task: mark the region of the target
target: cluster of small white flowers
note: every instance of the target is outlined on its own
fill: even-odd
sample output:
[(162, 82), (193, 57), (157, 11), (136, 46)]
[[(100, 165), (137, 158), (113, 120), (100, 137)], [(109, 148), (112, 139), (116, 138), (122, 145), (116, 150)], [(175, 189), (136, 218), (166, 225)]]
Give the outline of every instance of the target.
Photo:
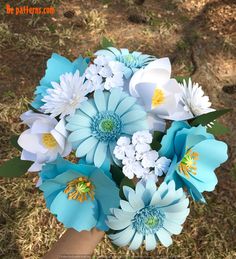
[(117, 144), (114, 150), (114, 154), (117, 159), (122, 161), (123, 167), (123, 173), (130, 179), (135, 177), (140, 178), (145, 181), (151, 178), (157, 183), (158, 177), (167, 172), (171, 161), (165, 157), (160, 157), (157, 151), (151, 149), (150, 145), (152, 142), (152, 135), (147, 131), (139, 131), (134, 133), (131, 139), (127, 137), (120, 137), (117, 142)]
[(100, 89), (104, 90), (110, 90), (111, 88), (118, 87), (123, 87), (124, 83), (123, 78), (123, 64), (117, 61), (110, 60), (109, 57), (99, 56), (98, 57), (94, 59), (94, 63), (92, 64), (86, 69), (85, 74), (86, 79), (93, 85), (94, 90)]

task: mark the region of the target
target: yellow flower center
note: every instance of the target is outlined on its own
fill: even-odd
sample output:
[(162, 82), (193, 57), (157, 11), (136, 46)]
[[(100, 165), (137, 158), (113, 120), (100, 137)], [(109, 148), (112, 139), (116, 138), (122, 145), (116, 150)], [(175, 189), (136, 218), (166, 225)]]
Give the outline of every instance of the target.
[(68, 194), (68, 199), (71, 200), (77, 200), (81, 202), (86, 201), (88, 198), (89, 196), (93, 201), (95, 193), (94, 190), (94, 185), (85, 177), (80, 177), (73, 180), (68, 183), (66, 188), (64, 191), (64, 193)]
[(188, 178), (190, 178), (190, 174), (196, 175), (197, 174), (196, 170), (197, 170), (196, 164), (196, 160), (198, 160), (199, 154), (197, 152), (193, 152), (190, 148), (186, 153), (185, 155), (181, 161), (178, 167), (180, 172), (186, 176)]
[(154, 91), (154, 93), (152, 99), (152, 108), (154, 108), (164, 103), (165, 97), (164, 93), (161, 89), (157, 88)]
[(52, 148), (54, 148), (58, 145), (56, 140), (55, 139), (52, 135), (53, 134), (48, 133), (44, 133), (42, 137), (42, 142), (45, 147), (49, 149)]

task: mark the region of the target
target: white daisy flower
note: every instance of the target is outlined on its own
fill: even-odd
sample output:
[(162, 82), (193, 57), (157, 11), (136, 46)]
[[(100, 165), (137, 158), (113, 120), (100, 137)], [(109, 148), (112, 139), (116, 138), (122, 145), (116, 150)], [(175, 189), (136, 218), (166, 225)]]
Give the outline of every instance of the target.
[(188, 84), (184, 79), (183, 84), (178, 84), (181, 86), (182, 92), (181, 100), (181, 104), (186, 112), (188, 112), (190, 118), (192, 118), (210, 112), (215, 110), (211, 108), (210, 109), (211, 103), (210, 101), (209, 103), (209, 97), (204, 95), (204, 90), (203, 92), (201, 85), (200, 87), (198, 83), (192, 83), (191, 78), (189, 78)]
[(47, 93), (42, 100), (45, 104), (40, 108), (46, 113), (50, 113), (52, 118), (60, 115), (60, 119), (68, 115), (73, 115), (82, 102), (86, 101), (87, 99), (86, 95), (93, 90), (89, 84), (84, 84), (85, 76), (80, 77), (79, 69), (74, 74), (70, 73), (66, 73), (60, 76), (60, 83), (54, 82), (51, 83), (53, 87), (47, 90)]

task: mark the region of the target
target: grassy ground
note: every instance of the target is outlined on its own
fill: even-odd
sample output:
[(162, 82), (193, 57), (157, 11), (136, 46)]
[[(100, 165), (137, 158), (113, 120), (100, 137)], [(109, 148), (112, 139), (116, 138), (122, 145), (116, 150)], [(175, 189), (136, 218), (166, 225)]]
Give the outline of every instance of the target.
[[(55, 6), (57, 13), (52, 16), (11, 16), (4, 14), (4, 5), (0, 4), (0, 132), (0, 158), (2, 162), (18, 153), (9, 146), (9, 138), (11, 134), (20, 133), (23, 129), (19, 122), (19, 114), (25, 110), (26, 99), (32, 98), (33, 91), (44, 71), (46, 61), (54, 51), (74, 60), (79, 54), (88, 54), (96, 49), (103, 35), (113, 40), (117, 46), (138, 50), (161, 57), (169, 55), (173, 64), (173, 71), (174, 75), (191, 76), (201, 84), (213, 103), (215, 108), (234, 107), (236, 103), (236, 64), (235, 60), (236, 52), (236, 25), (235, 21), (236, 13), (236, 5), (234, 1), (224, 0), (213, 1), (207, 0), (147, 0), (140, 6), (141, 0), (103, 0), (57, 1), (50, 0), (12, 1), (7, 1), (14, 6), (23, 5), (29, 2), (36, 5)], [(153, 253), (147, 253), (142, 249), (134, 253), (120, 249), (115, 251), (106, 237), (94, 252), (96, 256), (102, 255), (120, 258), (124, 254), (128, 258), (134, 255), (141, 257), (147, 255), (155, 257), (206, 258), (236, 258), (236, 252), (236, 160), (235, 111), (221, 119), (231, 130), (230, 134), (220, 138), (229, 144), (229, 161), (217, 171), (219, 178), (219, 184), (214, 192), (206, 195), (208, 206), (191, 203), (191, 213), (186, 222), (182, 234), (174, 238), (174, 245), (167, 249), (160, 246)], [(0, 258), (39, 258), (45, 253), (65, 230), (47, 211), (42, 196), (35, 187), (37, 176), (31, 174), (19, 179), (10, 180), (0, 179)]]

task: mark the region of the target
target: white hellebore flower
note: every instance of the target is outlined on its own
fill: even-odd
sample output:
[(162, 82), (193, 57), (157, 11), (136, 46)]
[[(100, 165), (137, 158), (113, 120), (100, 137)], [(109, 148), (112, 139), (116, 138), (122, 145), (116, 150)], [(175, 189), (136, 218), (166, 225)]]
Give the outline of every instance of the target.
[(43, 165), (47, 162), (51, 162), (55, 160), (59, 154), (63, 157), (67, 156), (71, 151), (71, 145), (67, 141), (67, 132), (65, 128), (65, 123), (63, 119), (58, 122), (55, 118), (51, 118), (50, 116), (36, 113), (29, 111), (21, 115), (21, 120), (30, 127), (21, 134), (18, 140), (18, 143), (23, 149), (21, 156), (21, 159), (24, 160), (33, 161), (34, 163), (27, 171), (33, 172), (41, 170)]
[(188, 84), (184, 79), (183, 84), (180, 84), (182, 91), (181, 101), (180, 103), (183, 107), (183, 108), (188, 114), (188, 119), (207, 113), (214, 111), (214, 109), (210, 108), (211, 104), (211, 102), (209, 102), (209, 98), (208, 96), (204, 96), (204, 90), (203, 92), (201, 85), (200, 87), (198, 83), (192, 83), (191, 78), (189, 78)]
[[(181, 87), (175, 79), (171, 78), (171, 64), (169, 58), (161, 58), (149, 63), (146, 67), (137, 71), (131, 79), (129, 89), (131, 95), (135, 97), (140, 98), (144, 105), (147, 112), (149, 112), (152, 116), (152, 123), (154, 127), (158, 129), (163, 131), (164, 126), (163, 121), (158, 120), (158, 118), (165, 119), (177, 120), (181, 120), (182, 113), (176, 113), (180, 99), (182, 91)], [(157, 122), (154, 121), (156, 117)]]
[(40, 108), (46, 113), (50, 113), (53, 118), (59, 115), (61, 119), (67, 115), (73, 115), (75, 111), (79, 107), (81, 103), (87, 100), (86, 95), (93, 90), (89, 84), (85, 82), (85, 76), (80, 76), (79, 69), (74, 74), (70, 73), (66, 73), (60, 76), (60, 83), (55, 82), (51, 82), (53, 88), (48, 88), (47, 93), (42, 100), (45, 104)]

